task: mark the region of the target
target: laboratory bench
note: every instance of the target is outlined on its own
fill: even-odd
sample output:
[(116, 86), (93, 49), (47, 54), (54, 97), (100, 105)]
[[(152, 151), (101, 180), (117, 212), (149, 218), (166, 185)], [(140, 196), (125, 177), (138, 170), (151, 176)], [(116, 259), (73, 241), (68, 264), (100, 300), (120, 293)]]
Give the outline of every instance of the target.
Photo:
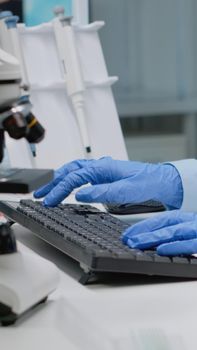
[(32, 232), (17, 224), (13, 224), (13, 229), (17, 239), (20, 250), (27, 251), (40, 255), (56, 264), (60, 272), (60, 283), (56, 291), (51, 294), (46, 303), (39, 306), (22, 318), (12, 326), (0, 328), (0, 336), (1, 348), (5, 350), (15, 349), (26, 350), (46, 348), (48, 350), (54, 349), (85, 350), (126, 350), (130, 349), (139, 350), (156, 350), (160, 348), (165, 350), (178, 349), (185, 350), (189, 348), (194, 349), (197, 341), (196, 320), (197, 308), (196, 304), (197, 282), (190, 280), (143, 276), (133, 276), (129, 275), (123, 276), (115, 276), (85, 285), (81, 285), (78, 281), (81, 275), (81, 269), (78, 263), (37, 237)]

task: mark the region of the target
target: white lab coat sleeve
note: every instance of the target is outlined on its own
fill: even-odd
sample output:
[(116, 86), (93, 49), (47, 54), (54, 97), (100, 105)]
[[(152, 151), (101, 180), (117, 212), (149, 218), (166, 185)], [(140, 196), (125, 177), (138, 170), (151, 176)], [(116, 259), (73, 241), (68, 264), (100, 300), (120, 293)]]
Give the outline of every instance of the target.
[(187, 160), (183, 160), (172, 162), (168, 162), (171, 164), (176, 167), (177, 171), (178, 171), (182, 181), (183, 191), (183, 200), (181, 208), (181, 210), (188, 211), (193, 211), (197, 212), (197, 160), (195, 159), (185, 159)]

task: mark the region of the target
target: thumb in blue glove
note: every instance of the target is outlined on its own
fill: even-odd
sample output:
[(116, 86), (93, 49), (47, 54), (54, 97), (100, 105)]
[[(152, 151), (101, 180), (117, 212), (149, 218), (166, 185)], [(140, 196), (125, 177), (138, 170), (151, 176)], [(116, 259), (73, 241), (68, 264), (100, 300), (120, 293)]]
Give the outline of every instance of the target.
[(178, 255), (188, 255), (192, 254), (197, 253), (197, 214), (193, 213), (186, 213), (179, 210), (174, 210), (174, 211), (162, 213), (162, 214), (152, 218), (145, 220), (130, 227), (123, 233), (122, 238), (123, 243), (127, 244), (129, 247), (143, 250), (157, 247), (156, 248), (159, 255), (175, 256)]

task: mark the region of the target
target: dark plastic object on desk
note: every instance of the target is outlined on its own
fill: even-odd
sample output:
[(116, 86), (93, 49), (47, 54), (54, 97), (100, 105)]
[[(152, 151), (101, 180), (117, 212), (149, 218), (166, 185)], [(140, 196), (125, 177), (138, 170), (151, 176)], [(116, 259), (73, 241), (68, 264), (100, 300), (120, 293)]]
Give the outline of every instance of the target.
[(38, 188), (42, 186), (48, 182), (52, 180), (54, 175), (53, 170), (49, 169), (32, 169), (24, 168), (26, 169), (18, 168), (10, 168), (8, 169), (0, 169), (0, 193), (29, 193)]
[(13, 232), (8, 223), (0, 223), (0, 255), (14, 253), (17, 251), (16, 242)]
[(148, 201), (136, 204), (129, 203), (120, 205), (121, 204), (109, 204), (105, 205), (106, 210), (110, 213), (112, 214), (121, 215), (138, 214), (143, 213), (157, 212), (164, 211), (166, 210), (162, 203), (152, 200), (150, 200)]

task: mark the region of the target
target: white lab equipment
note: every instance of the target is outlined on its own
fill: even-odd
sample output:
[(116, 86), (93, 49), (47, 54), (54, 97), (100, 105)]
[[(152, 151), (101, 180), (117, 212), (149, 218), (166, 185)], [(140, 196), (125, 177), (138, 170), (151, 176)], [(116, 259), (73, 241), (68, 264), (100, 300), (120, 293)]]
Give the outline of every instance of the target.
[(85, 101), (84, 97), (85, 89), (78, 55), (73, 28), (71, 22), (72, 17), (66, 17), (64, 14), (64, 8), (59, 7), (54, 10), (56, 17), (53, 21), (54, 31), (61, 64), (62, 64), (62, 73), (66, 83), (67, 95), (71, 99), (74, 111), (78, 124), (83, 146), (84, 146), (84, 156), (86, 157), (90, 156), (91, 152), (91, 147), (89, 139), (89, 135), (87, 127), (87, 123), (85, 109)]
[[(16, 98), (20, 97), (20, 88), (19, 83), (16, 83), (20, 76), (20, 67), (18, 62), (16, 58), (10, 54), (6, 52), (0, 48), (0, 74), (1, 80), (5, 81), (4, 82), (3, 87), (3, 94), (2, 91), (2, 87), (1, 89), (0, 100), (0, 104), (1, 106)], [(10, 79), (12, 83), (9, 82)]]
[[(20, 65), (20, 96), (29, 96), (29, 91), (28, 93), (29, 88), (26, 67), (24, 60), (23, 53), (21, 46), (19, 35), (17, 28), (17, 23), (19, 19), (18, 16), (13, 16), (11, 12), (6, 11), (1, 13), (0, 20), (0, 40), (2, 49), (14, 56), (18, 61)], [(32, 143), (27, 144), (26, 140), (22, 141), (25, 146), (27, 160), (29, 164), (29, 167), (35, 167), (34, 159), (32, 156), (35, 151), (35, 145)], [(8, 143), (7, 147), (9, 148), (9, 142), (12, 142), (7, 135), (7, 143)], [(12, 156), (16, 156), (14, 153)]]
[[(84, 148), (82, 144), (79, 128), (71, 101), (68, 95), (64, 76), (62, 72), (62, 66), (55, 36), (53, 23), (46, 23), (39, 26), (31, 27), (26, 27), (22, 24), (17, 26), (20, 37), (30, 88), (34, 114), (38, 115), (40, 120), (47, 130), (45, 139), (41, 144), (37, 146), (37, 155), (35, 162), (37, 167), (48, 168), (56, 168), (68, 161), (78, 158), (84, 158)], [(96, 22), (91, 24), (83, 26), (73, 26), (73, 30), (82, 74), (85, 88), (84, 96), (85, 104), (86, 121), (92, 150), (91, 158), (98, 158), (106, 155), (110, 155), (115, 158), (123, 159), (127, 159), (127, 155), (116, 107), (111, 89), (111, 85), (117, 80), (117, 77), (109, 77), (108, 74), (99, 38), (98, 31), (105, 24), (102, 22)], [(27, 145), (22, 141), (6, 140), (7, 144), (11, 165), (18, 167), (33, 167), (27, 155)], [(24, 158), (15, 157), (18, 148), (23, 149)]]
[(10, 11), (3, 11), (1, 12), (0, 13), (0, 45), (1, 49), (5, 50), (8, 54), (9, 53), (13, 52), (13, 48), (12, 44), (10, 40), (8, 40), (8, 29), (6, 25), (5, 24), (5, 19), (12, 16), (12, 12)]
[(11, 46), (10, 53), (12, 53), (18, 60), (20, 64), (21, 74), (21, 89), (22, 89), (21, 93), (23, 94), (27, 94), (26, 90), (27, 91), (29, 87), (29, 84), (27, 76), (26, 67), (24, 60), (23, 53), (20, 40), (19, 35), (17, 28), (17, 23), (19, 19), (18, 16), (8, 16), (8, 17), (4, 19), (5, 25), (7, 28), (7, 41), (9, 41)]
[(76, 23), (80, 25), (85, 25), (89, 23), (89, 9), (90, 5), (89, 0), (73, 0), (72, 3), (72, 11), (74, 19), (73, 19), (75, 24)]
[(27, 253), (19, 250), (19, 251), (9, 254), (0, 255), (0, 323), (5, 326), (12, 324), (22, 315), (34, 307), (42, 302), (45, 302), (49, 294), (55, 290), (59, 281), (58, 271), (55, 265), (43, 258), (33, 253)]
[[(7, 325), (14, 323), (17, 319), (20, 316), (40, 302), (45, 301), (50, 293), (55, 289), (58, 283), (58, 276), (57, 269), (53, 264), (38, 256), (25, 254), (17, 250), (15, 239), (9, 224), (10, 223), (4, 222), (1, 217), (0, 224), (0, 324)], [(21, 102), (21, 73), (20, 64), (16, 57), (5, 51), (0, 48), (0, 141), (0, 162), (3, 158), (4, 140), (4, 131), (10, 132), (11, 136), (17, 138), (19, 131), (23, 130), (25, 134), (20, 134), (20, 137), (26, 137), (27, 124), (25, 124), (25, 119), (30, 112), (31, 104), (27, 101), (24, 103)], [(7, 176), (1, 168), (2, 174), (0, 179), (2, 191), (9, 187), (9, 193), (12, 193), (13, 188), (8, 174), (11, 169), (7, 169)]]

